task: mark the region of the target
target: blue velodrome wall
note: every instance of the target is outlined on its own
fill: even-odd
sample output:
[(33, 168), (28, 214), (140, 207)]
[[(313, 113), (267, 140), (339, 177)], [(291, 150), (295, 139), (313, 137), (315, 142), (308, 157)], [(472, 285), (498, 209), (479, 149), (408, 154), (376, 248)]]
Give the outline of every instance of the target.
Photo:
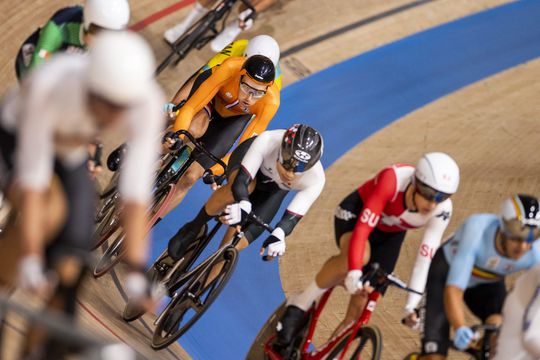
[[(282, 93), (282, 106), (269, 128), (284, 128), (296, 122), (305, 122), (319, 129), (325, 138), (324, 166), (328, 167), (344, 153), (370, 135), (403, 116), (435, 100), (477, 81), (540, 56), (540, 0), (515, 2), (425, 31), (363, 54), (313, 75), (286, 88)], [(194, 359), (241, 359), (247, 351), (253, 338), (270, 313), (284, 299), (277, 262), (266, 263), (261, 261), (258, 252), (261, 243), (260, 239), (252, 247), (242, 252), (237, 270), (224, 292), (194, 328), (181, 339), (181, 344)], [(154, 232), (152, 255), (156, 257), (165, 246), (167, 240), (185, 222), (195, 215), (211, 192), (203, 185), (198, 183), (188, 195), (182, 205), (161, 222)]]

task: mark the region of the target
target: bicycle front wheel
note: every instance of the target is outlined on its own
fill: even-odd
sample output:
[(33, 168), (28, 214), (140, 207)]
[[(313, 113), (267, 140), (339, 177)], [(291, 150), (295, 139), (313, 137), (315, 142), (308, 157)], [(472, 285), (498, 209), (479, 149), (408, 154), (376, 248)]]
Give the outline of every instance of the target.
[[(165, 348), (174, 342), (190, 329), (211, 305), (223, 289), (233, 272), (239, 255), (235, 249), (227, 249), (211, 263), (198, 271), (194, 271), (189, 281), (172, 300), (158, 320), (153, 334), (152, 343), (152, 347), (157, 350)], [(221, 266), (221, 268), (213, 280), (209, 280), (210, 273), (215, 272), (215, 266)]]
[[(378, 360), (381, 358), (382, 346), (382, 335), (378, 327), (368, 325), (360, 328), (356, 333), (354, 338), (347, 349), (343, 358), (349, 360), (357, 360), (364, 359)], [(348, 336), (338, 343), (334, 349), (330, 352), (329, 359), (339, 358), (347, 343), (350, 337)]]

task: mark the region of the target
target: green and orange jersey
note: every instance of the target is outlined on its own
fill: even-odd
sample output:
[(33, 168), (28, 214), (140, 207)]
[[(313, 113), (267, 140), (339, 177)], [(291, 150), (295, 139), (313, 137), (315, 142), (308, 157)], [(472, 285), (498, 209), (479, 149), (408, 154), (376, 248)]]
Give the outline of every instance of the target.
[(83, 6), (72, 6), (58, 10), (46, 24), (39, 31), (39, 36), (30, 64), (26, 70), (32, 69), (42, 64), (51, 56), (55, 53), (60, 51), (73, 52), (78, 52), (85, 51), (86, 45), (83, 40)]

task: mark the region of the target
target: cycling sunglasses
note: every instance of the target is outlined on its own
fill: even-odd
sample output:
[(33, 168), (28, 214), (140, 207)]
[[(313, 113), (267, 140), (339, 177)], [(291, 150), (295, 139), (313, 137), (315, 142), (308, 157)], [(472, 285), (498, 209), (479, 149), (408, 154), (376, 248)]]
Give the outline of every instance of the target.
[(418, 193), (425, 199), (433, 202), (440, 203), (444, 201), (449, 198), (453, 194), (449, 194), (442, 192), (438, 191), (416, 179), (415, 182), (415, 186)]
[(244, 93), (248, 95), (250, 95), (255, 99), (259, 99), (265, 96), (267, 92), (268, 91), (264, 90), (256, 89), (249, 85), (243, 81), (241, 81), (240, 84), (240, 90)]
[(529, 243), (533, 242), (540, 237), (540, 227), (532, 225), (527, 225), (516, 219), (510, 220), (503, 220), (503, 231), (506, 237), (514, 240), (523, 241)]
[(300, 173), (304, 171), (305, 171), (305, 165), (307, 164), (298, 160), (293, 157), (287, 158), (283, 158), (283, 157), (280, 151), (279, 157), (279, 161), (280, 163), (286, 171), (291, 171), (296, 173)]

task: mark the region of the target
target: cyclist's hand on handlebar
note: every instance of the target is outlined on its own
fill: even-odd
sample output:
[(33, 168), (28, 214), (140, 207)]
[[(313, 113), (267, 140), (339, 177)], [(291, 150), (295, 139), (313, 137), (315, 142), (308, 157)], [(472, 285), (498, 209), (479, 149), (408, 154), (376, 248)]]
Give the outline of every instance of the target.
[(222, 185), (218, 185), (217, 181), (216, 181), (219, 176), (214, 175), (211, 169), (209, 169), (205, 171), (202, 177), (204, 183), (211, 186), (212, 190), (214, 191), (220, 188), (221, 186)]
[(176, 151), (180, 149), (183, 145), (183, 141), (173, 132), (171, 131), (167, 131), (163, 137), (162, 142), (165, 151)]
[(163, 107), (165, 113), (168, 121), (173, 121), (176, 117), (176, 112), (175, 107), (176, 109), (176, 104), (172, 103), (166, 103)]
[(406, 315), (402, 320), (402, 324), (406, 325), (406, 326), (415, 331), (420, 330), (420, 321), (417, 310), (415, 308), (412, 312), (408, 310)]
[(271, 234), (264, 242), (260, 251), (261, 256), (263, 255), (266, 249), (268, 249), (268, 255), (264, 258), (269, 261), (271, 258), (284, 255), (286, 249), (285, 234), (281, 228), (277, 227)]
[(456, 328), (454, 339), (454, 346), (459, 350), (464, 350), (469, 347), (469, 345), (474, 339), (475, 335), (474, 331), (470, 328), (466, 326), (462, 326), (457, 329)]
[(347, 290), (351, 295), (353, 295), (363, 291), (370, 293), (374, 290), (370, 285), (370, 281), (363, 281), (362, 277), (363, 275), (362, 270), (350, 270), (347, 275), (344, 282)]
[(54, 287), (55, 281), (50, 280), (45, 272), (45, 266), (42, 258), (38, 255), (26, 255), (19, 261), (18, 268), (18, 284), (20, 288), (24, 290), (40, 296), (47, 296)]
[(245, 200), (241, 200), (240, 202), (227, 206), (224, 213), (220, 218), (222, 222), (228, 225), (241, 225), (245, 224), (252, 209), (252, 205), (249, 201)]

